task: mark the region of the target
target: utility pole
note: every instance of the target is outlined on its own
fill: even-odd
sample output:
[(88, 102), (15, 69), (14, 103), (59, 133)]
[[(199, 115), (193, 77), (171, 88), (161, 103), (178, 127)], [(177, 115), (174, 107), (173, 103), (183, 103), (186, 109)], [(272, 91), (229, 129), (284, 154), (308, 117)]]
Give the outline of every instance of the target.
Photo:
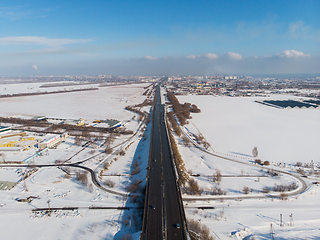
[(280, 214), (280, 226), (283, 226), (282, 218), (282, 214)]
[(50, 217), (51, 216), (50, 205), (50, 200), (47, 201), (49, 210), (48, 216)]

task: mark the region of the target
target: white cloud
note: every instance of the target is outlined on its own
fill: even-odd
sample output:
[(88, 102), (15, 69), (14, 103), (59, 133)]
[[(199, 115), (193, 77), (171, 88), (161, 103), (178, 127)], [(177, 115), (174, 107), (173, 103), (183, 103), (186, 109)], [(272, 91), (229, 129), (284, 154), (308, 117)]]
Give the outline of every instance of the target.
[(144, 59), (154, 61), (152, 60), (156, 60), (159, 58), (150, 56), (145, 56)]
[(219, 58), (218, 55), (217, 55), (213, 53), (206, 53), (208, 54), (200, 55), (192, 55), (186, 56), (186, 58), (191, 59), (203, 58), (212, 59), (217, 59)]
[(218, 59), (219, 58), (216, 54), (212, 53), (208, 53), (204, 55), (206, 58), (213, 59)]
[(61, 39), (53, 39), (45, 37), (29, 36), (23, 36), (21, 37), (8, 37), (0, 38), (0, 45), (43, 45), (53, 47), (62, 46), (62, 45), (78, 43), (86, 43), (94, 40), (92, 39), (71, 39), (67, 38)]
[(38, 71), (38, 69), (36, 65), (31, 66), (37, 71)]
[(242, 56), (241, 55), (237, 53), (230, 52), (226, 54), (226, 56), (232, 59), (237, 60), (241, 60), (242, 58)]
[(308, 54), (304, 54), (303, 52), (292, 50), (286, 50), (280, 53), (275, 54), (274, 56), (280, 57), (283, 58), (290, 58), (305, 57), (309, 57), (312, 55)]
[(186, 58), (191, 59), (196, 59), (196, 55), (188, 55), (190, 56), (186, 56)]

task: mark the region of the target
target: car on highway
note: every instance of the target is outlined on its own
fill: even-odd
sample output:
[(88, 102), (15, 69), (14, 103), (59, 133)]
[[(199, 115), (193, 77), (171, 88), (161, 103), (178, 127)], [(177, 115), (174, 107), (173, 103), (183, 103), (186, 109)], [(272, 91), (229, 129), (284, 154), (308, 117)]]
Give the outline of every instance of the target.
[(179, 223), (175, 223), (174, 225), (173, 223), (173, 227), (179, 229), (180, 229), (180, 224)]
[(153, 211), (155, 209), (155, 205), (151, 205), (150, 207)]

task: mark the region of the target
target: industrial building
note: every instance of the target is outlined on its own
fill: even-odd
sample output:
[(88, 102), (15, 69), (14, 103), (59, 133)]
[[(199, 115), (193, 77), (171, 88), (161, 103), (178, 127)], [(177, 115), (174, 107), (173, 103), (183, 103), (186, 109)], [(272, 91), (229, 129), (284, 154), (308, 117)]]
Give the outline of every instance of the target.
[(42, 142), (38, 144), (38, 147), (41, 149), (48, 148), (52, 148), (62, 142), (62, 140), (70, 136), (69, 135), (66, 131), (65, 133), (61, 135), (49, 134), (46, 137)]
[(0, 126), (0, 134), (4, 134), (9, 133), (11, 132), (11, 128), (7, 126)]
[(40, 143), (38, 145), (39, 148), (42, 149), (47, 148), (51, 148), (55, 146), (61, 142), (62, 140), (61, 136), (60, 135), (48, 134), (46, 138)]

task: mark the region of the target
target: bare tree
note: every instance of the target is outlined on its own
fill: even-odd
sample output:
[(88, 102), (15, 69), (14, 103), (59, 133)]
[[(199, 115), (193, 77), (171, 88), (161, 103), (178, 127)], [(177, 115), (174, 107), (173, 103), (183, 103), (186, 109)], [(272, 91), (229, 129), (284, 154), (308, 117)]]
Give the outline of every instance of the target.
[(113, 188), (115, 186), (115, 182), (111, 180), (107, 179), (104, 183), (111, 188)]
[(189, 138), (184, 135), (182, 137), (183, 142), (184, 140), (184, 144), (187, 148), (188, 147), (191, 145), (191, 142)]
[(197, 181), (192, 178), (190, 178), (188, 182), (188, 184), (185, 189), (188, 194), (195, 195), (201, 195), (203, 193), (203, 189), (199, 187), (198, 183), (197, 182)]
[(243, 186), (243, 190), (244, 194), (248, 194), (250, 190), (246, 185), (244, 188)]
[(108, 147), (104, 150), (106, 154), (111, 154), (113, 152), (112, 148)]
[(75, 142), (74, 143), (75, 145), (80, 146), (82, 143), (82, 141), (80, 137), (78, 136), (75, 137)]
[(220, 169), (216, 169), (216, 173), (214, 174), (215, 182), (216, 180), (218, 184), (220, 184), (222, 176), (221, 174), (221, 170)]
[(255, 146), (252, 151), (253, 158), (254, 156), (255, 158), (258, 157), (258, 150), (256, 146)]
[(82, 182), (86, 187), (88, 184), (87, 172), (78, 172), (77, 171), (76, 176), (77, 181), (78, 181)]

